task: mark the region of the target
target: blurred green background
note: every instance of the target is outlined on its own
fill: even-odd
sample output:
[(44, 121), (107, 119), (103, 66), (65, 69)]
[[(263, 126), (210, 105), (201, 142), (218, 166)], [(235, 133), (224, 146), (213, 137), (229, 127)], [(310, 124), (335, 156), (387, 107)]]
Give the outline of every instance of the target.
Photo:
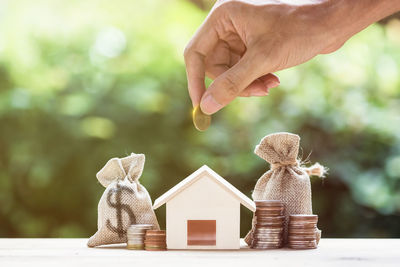
[[(141, 180), (151, 194), (153, 200), (205, 163), (250, 197), (257, 179), (269, 168), (267, 163), (253, 154), (253, 149), (263, 136), (278, 131), (288, 131), (301, 135), (302, 155), (329, 167), (327, 179), (312, 178), (314, 212), (320, 216), (320, 226), (325, 237), (400, 237), (400, 21), (395, 19), (371, 26), (347, 42), (343, 48), (333, 54), (320, 56), (301, 66), (279, 72), (281, 86), (271, 90), (269, 97), (239, 99), (214, 116), (211, 128), (203, 133), (196, 131), (190, 118), (191, 104), (188, 95), (182, 52), (191, 36), (206, 16), (211, 3), (207, 1), (169, 0), (123, 1), (75, 0), (0, 1), (0, 237), (88, 237), (96, 231), (98, 201), (104, 190), (94, 176), (110, 158), (126, 156), (131, 152), (146, 154), (145, 170)], [(251, 213), (242, 208), (242, 236), (250, 227)], [(156, 211), (161, 224), (165, 223), (164, 208)]]

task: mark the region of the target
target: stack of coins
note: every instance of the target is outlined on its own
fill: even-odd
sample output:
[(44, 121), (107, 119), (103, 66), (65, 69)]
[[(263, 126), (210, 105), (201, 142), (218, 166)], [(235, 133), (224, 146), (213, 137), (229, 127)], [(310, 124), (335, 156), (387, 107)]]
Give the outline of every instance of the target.
[(289, 215), (288, 238), (288, 247), (295, 249), (312, 249), (316, 248), (318, 243), (317, 240), (317, 236), (318, 228), (317, 230), (318, 215), (313, 215), (300, 214), (296, 215)]
[(136, 250), (140, 250), (144, 249), (144, 239), (146, 231), (153, 228), (153, 225), (149, 224), (134, 224), (130, 226), (129, 226), (127, 230), (127, 248), (130, 249)]
[(150, 230), (146, 231), (145, 239), (144, 244), (145, 242), (145, 250), (154, 251), (166, 250), (166, 234), (165, 230)]
[(255, 226), (253, 232), (251, 248), (258, 249), (266, 249), (281, 248), (283, 241), (283, 233), (285, 216), (283, 216), (284, 212), (284, 206), (283, 202), (275, 200), (264, 200), (262, 201), (255, 201), (256, 207), (255, 217), (256, 221)]

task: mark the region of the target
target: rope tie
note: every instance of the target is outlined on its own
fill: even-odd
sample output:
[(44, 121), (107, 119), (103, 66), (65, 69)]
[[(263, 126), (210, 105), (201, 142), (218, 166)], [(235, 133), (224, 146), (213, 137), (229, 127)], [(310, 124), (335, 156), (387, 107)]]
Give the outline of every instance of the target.
[(324, 167), (317, 162), (313, 165), (307, 168), (304, 168), (304, 171), (310, 176), (314, 176), (323, 177), (321, 178), (325, 177), (326, 173), (327, 173), (328, 169)]
[(299, 167), (299, 162), (296, 160), (292, 161), (285, 161), (273, 163), (271, 165), (271, 170), (276, 170), (276, 169), (284, 167), (284, 168), (289, 167)]
[(328, 169), (317, 163), (309, 167), (305, 167), (301, 166), (300, 165), (299, 161), (295, 160), (296, 161), (287, 161), (279, 162), (271, 164), (271, 169), (272, 171), (276, 170), (280, 168), (295, 167), (300, 167), (310, 176), (316, 176), (321, 177), (323, 178), (326, 174), (328, 170)]

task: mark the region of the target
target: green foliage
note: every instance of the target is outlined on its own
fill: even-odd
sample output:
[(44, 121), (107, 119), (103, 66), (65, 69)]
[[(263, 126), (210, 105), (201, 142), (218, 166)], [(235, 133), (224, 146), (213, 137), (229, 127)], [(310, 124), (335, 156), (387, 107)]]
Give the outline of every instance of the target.
[[(207, 132), (201, 133), (194, 129), (190, 118), (191, 104), (188, 96), (182, 52), (186, 43), (207, 14), (184, 0), (110, 1), (7, 1), (1, 8), (0, 59), (0, 237), (86, 237), (95, 232), (97, 219), (97, 203), (104, 189), (96, 180), (95, 174), (111, 157), (127, 155), (131, 152), (146, 153), (147, 160), (141, 181), (148, 188), (153, 200), (203, 164), (208, 165), (249, 196), (257, 179), (269, 166), (252, 153), (254, 147), (264, 135), (278, 131), (289, 131), (302, 136), (303, 157), (328, 166), (331, 170), (326, 180), (313, 180), (314, 210), (320, 217), (320, 226), (326, 236), (399, 236), (400, 184), (400, 22), (394, 20), (386, 26), (374, 25), (353, 38), (335, 54), (319, 56), (306, 64), (278, 73), (282, 85), (263, 98), (239, 99), (213, 117), (213, 124)], [(242, 235), (250, 225), (251, 214), (242, 209)], [(162, 224), (165, 209), (156, 212)]]

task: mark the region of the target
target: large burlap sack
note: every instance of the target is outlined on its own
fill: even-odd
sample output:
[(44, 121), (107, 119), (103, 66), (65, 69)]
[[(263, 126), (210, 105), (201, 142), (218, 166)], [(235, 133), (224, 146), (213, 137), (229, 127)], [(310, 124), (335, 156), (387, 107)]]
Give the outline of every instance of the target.
[(87, 246), (92, 247), (106, 244), (123, 243), (127, 241), (126, 230), (132, 224), (152, 224), (156, 230), (160, 228), (153, 210), (150, 196), (147, 190), (139, 182), (139, 178), (142, 173), (146, 157), (142, 154), (136, 154), (132, 153), (130, 156), (123, 158), (112, 158), (107, 163), (96, 175), (99, 182), (106, 188), (98, 204), (98, 230), (88, 241)]
[[(271, 166), (270, 170), (263, 174), (256, 183), (252, 196), (253, 200), (281, 200), (285, 205), (285, 220), (283, 237), (285, 245), (287, 242), (288, 219), (290, 214), (312, 214), (311, 184), (309, 175), (314, 175), (323, 177), (326, 171), (324, 167), (317, 163), (308, 168), (301, 166), (300, 160), (297, 159), (298, 155), (300, 138), (297, 134), (284, 133), (276, 133), (268, 135), (262, 139), (255, 149), (255, 154), (267, 161)], [(246, 235), (245, 239), (246, 243), (250, 245), (252, 241), (252, 232), (254, 228), (255, 220), (253, 216), (252, 230)], [(317, 236), (317, 241), (319, 241), (321, 232), (318, 229)]]

